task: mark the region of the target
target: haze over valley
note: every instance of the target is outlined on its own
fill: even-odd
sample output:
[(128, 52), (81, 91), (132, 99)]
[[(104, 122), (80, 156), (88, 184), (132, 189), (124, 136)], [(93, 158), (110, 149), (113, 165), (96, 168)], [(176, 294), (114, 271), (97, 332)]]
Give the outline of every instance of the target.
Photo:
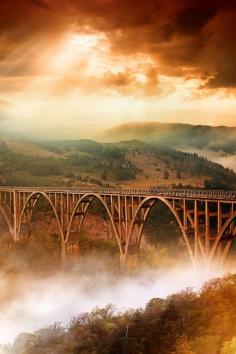
[[(2, 167), (1, 176), (3, 185), (43, 185), (52, 186), (59, 185), (76, 186), (80, 185), (111, 186), (140, 187), (167, 186), (190, 186), (224, 188), (235, 188), (235, 173), (232, 168), (224, 167), (205, 158), (199, 156), (195, 153), (183, 152), (183, 148), (195, 150), (194, 142), (190, 139), (179, 137), (179, 144), (170, 139), (160, 139), (154, 135), (152, 140), (148, 135), (146, 139), (138, 136), (142, 140), (126, 140), (114, 143), (100, 143), (93, 140), (82, 139), (78, 140), (47, 140), (35, 142), (24, 139), (17, 139), (3, 138), (1, 144), (1, 161)], [(224, 140), (221, 135), (221, 148), (230, 152), (230, 156), (225, 153), (224, 157), (231, 156), (234, 165), (234, 153), (233, 140)], [(202, 148), (212, 152), (218, 152), (216, 147), (212, 147), (209, 139), (203, 137), (203, 141), (207, 141)], [(216, 143), (216, 139), (212, 139), (212, 143)], [(136, 138), (135, 132), (132, 138)], [(180, 140), (184, 143), (180, 146)], [(118, 139), (122, 137), (117, 134)], [(175, 149), (176, 144), (179, 150)]]
[(236, 52), (236, 3), (232, 0), (78, 0), (0, 0), (0, 354), (236, 354)]

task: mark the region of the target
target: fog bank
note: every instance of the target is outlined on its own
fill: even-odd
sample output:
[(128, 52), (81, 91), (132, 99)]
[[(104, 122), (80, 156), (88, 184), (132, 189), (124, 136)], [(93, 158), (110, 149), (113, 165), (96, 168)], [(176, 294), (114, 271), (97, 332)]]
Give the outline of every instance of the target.
[(152, 298), (157, 297), (165, 297), (188, 287), (199, 289), (203, 282), (219, 274), (213, 273), (206, 275), (206, 271), (199, 274), (193, 271), (191, 265), (168, 270), (145, 270), (136, 275), (126, 274), (115, 274), (106, 270), (101, 264), (92, 261), (86, 265), (87, 271), (80, 269), (75, 269), (70, 272), (60, 272), (50, 277), (34, 279), (33, 275), (27, 274), (13, 275), (4, 273), (0, 274), (0, 343), (4, 343), (12, 342), (17, 335), (22, 332), (32, 332), (38, 329), (59, 321), (65, 324), (74, 316), (82, 312), (91, 311), (95, 306), (102, 307), (112, 302), (119, 311), (131, 308), (144, 307), (147, 302)]

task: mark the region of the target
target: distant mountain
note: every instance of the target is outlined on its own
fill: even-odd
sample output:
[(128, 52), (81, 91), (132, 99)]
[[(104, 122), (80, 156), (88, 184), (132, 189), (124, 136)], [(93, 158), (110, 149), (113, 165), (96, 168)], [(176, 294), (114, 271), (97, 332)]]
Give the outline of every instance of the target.
[(236, 154), (236, 127), (229, 127), (221, 126), (215, 127), (204, 125), (194, 125), (174, 123), (142, 122), (135, 122), (133, 123), (128, 123), (116, 126), (104, 132), (102, 138), (106, 141), (112, 141), (131, 140), (136, 139), (156, 145), (161, 146), (167, 146), (176, 149), (180, 149), (189, 150), (187, 149), (209, 150), (217, 152), (223, 152), (227, 154)]

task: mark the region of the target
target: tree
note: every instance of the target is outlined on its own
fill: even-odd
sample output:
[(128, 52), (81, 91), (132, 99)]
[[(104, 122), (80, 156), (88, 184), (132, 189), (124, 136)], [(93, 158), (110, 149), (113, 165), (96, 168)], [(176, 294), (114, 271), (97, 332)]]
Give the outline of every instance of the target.
[(193, 348), (195, 353), (198, 354), (215, 354), (219, 353), (220, 341), (221, 340), (220, 336), (216, 335), (203, 335), (203, 336), (195, 338), (192, 343), (192, 348)]
[(176, 170), (176, 177), (177, 179), (181, 179), (182, 178), (181, 173), (181, 171), (180, 170)]
[(193, 352), (189, 341), (187, 337), (184, 335), (177, 340), (173, 354), (195, 354), (195, 352)]
[(164, 172), (164, 179), (168, 179), (169, 177), (169, 173), (166, 169)]
[(224, 344), (220, 352), (220, 354), (235, 354), (236, 352), (236, 337), (233, 337), (232, 339), (224, 343)]

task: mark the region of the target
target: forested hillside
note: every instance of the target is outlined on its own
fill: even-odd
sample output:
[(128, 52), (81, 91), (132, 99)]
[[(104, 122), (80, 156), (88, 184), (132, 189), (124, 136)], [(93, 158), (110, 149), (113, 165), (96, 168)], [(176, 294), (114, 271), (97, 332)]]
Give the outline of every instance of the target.
[(176, 149), (181, 148), (187, 148), (208, 149), (216, 151), (222, 151), (226, 153), (233, 154), (236, 152), (236, 127), (217, 126), (217, 127), (202, 125), (197, 125), (174, 123), (144, 122), (136, 122), (132, 123), (126, 123), (110, 129), (103, 134), (103, 138), (108, 141), (115, 141), (137, 139), (146, 142), (150, 142), (155, 145), (168, 146)]
[(8, 348), (7, 353), (12, 354), (49, 354), (53, 353), (60, 354), (73, 354), (77, 353), (86, 354), (139, 354), (145, 353), (156, 354), (235, 354), (236, 350), (236, 275), (229, 275), (221, 279), (214, 279), (205, 284), (199, 293), (189, 289), (170, 296), (166, 299), (155, 298), (149, 301), (145, 309), (131, 310), (124, 313), (117, 313), (111, 304), (101, 309), (97, 308), (90, 313), (84, 313), (74, 317), (66, 328), (58, 323), (54, 324), (47, 328), (41, 329), (32, 334), (24, 333), (19, 335), (12, 346)]
[(34, 143), (25, 141), (21, 142), (2, 140), (0, 144), (0, 180), (2, 185), (43, 185), (47, 186), (62, 185), (72, 186), (85, 185), (139, 187), (150, 187), (158, 185), (175, 187), (190, 186), (213, 188), (236, 188), (236, 174), (232, 171), (195, 154), (182, 152), (169, 148), (159, 147), (135, 140), (117, 143), (100, 143), (89, 140), (83, 140), (47, 141)]

